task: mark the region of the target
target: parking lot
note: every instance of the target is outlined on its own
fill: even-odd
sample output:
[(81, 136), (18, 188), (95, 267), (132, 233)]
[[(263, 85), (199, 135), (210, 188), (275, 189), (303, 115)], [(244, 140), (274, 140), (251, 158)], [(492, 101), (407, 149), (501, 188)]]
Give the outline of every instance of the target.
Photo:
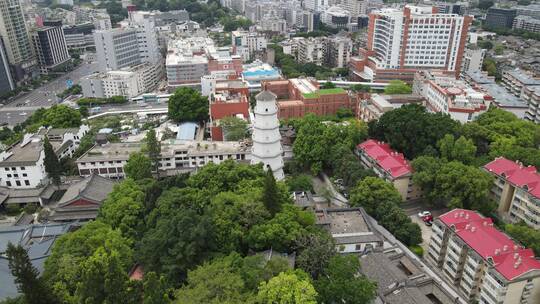
[(414, 202), (403, 202), (402, 207), (413, 222), (418, 224), (420, 226), (422, 234), (423, 242), (420, 244), (424, 250), (424, 252), (427, 252), (432, 232), (431, 226), (426, 225), (423, 220), (419, 217), (418, 213), (425, 211), (430, 211), (434, 219), (448, 211), (447, 208), (434, 207), (426, 204), (420, 201)]

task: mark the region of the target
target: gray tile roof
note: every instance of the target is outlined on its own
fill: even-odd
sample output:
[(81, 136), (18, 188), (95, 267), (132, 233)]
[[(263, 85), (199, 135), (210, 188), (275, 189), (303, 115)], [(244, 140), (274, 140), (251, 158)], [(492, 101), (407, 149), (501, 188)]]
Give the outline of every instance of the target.
[(0, 301), (10, 297), (15, 297), (19, 294), (8, 266), (8, 261), (4, 253), (9, 242), (23, 246), (28, 251), (28, 255), (31, 261), (33, 266), (37, 268), (40, 273), (42, 272), (45, 259), (49, 256), (52, 246), (57, 238), (70, 230), (75, 225), (71, 224), (41, 224), (37, 225), (15, 226), (4, 227), (0, 227)]

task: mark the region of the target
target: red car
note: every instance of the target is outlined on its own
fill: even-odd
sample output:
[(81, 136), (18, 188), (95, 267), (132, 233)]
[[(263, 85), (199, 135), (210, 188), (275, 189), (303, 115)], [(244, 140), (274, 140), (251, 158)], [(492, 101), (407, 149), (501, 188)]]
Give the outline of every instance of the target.
[(426, 225), (430, 226), (432, 225), (433, 219), (432, 215), (427, 215), (423, 217), (422, 218), (423, 221)]

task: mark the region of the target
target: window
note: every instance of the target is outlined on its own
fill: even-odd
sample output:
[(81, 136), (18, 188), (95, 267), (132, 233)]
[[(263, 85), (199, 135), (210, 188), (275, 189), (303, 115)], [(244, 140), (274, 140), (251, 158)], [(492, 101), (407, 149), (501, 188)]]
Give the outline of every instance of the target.
[(16, 184), (17, 186), (21, 186), (21, 182), (18, 180), (17, 179)]
[(29, 180), (24, 180), (25, 185), (28, 186), (30, 185)]
[(9, 171), (9, 167), (8, 169), (6, 166), (5, 171)]
[(361, 244), (356, 244), (355, 246), (355, 250), (358, 251), (362, 250), (361, 249)]
[(25, 170), (25, 167), (21, 167), (21, 170)]
[(6, 181), (6, 185), (9, 187), (11, 187), (11, 182), (10, 181)]

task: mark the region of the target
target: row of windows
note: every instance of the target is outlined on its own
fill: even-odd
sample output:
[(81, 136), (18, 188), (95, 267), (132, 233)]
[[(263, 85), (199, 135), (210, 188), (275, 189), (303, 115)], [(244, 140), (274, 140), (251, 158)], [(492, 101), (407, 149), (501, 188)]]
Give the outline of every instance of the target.
[[(29, 180), (24, 180), (24, 185), (26, 186), (30, 186), (30, 184)], [(21, 181), (17, 180), (15, 182), (16, 186), (22, 186)], [(6, 185), (9, 187), (13, 186), (12, 185), (12, 182), (10, 181), (6, 181)]]
[[(7, 174), (7, 177), (10, 178), (12, 177), (17, 178), (19, 177), (18, 174), (12, 174), (14, 175), (10, 174)], [(27, 177), (27, 174), (26, 173), (22, 173), (22, 177)]]
[[(13, 171), (16, 171), (17, 169), (17, 167), (11, 167), (12, 172)], [(5, 171), (10, 171), (10, 168), (9, 167), (5, 167)], [(20, 167), (20, 170), (25, 170), (25, 167)]]

